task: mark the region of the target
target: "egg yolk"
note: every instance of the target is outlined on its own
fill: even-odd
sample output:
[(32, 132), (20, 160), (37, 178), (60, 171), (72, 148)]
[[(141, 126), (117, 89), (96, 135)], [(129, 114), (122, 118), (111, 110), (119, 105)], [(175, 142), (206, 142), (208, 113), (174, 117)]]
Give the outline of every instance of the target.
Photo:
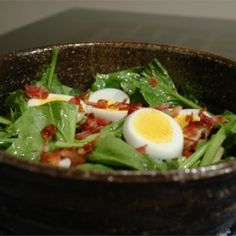
[(134, 128), (138, 134), (142, 136), (145, 139), (152, 142), (157, 143), (166, 143), (171, 141), (172, 139), (173, 132), (172, 127), (169, 120), (162, 114), (158, 112), (154, 111), (142, 111), (144, 112), (139, 112), (134, 118)]
[[(175, 118), (175, 119), (177, 122), (181, 127), (182, 128), (186, 127), (189, 123), (189, 121), (187, 121), (186, 116), (187, 118), (187, 114), (180, 114), (176, 117)], [(193, 115), (193, 121), (200, 121), (200, 117), (197, 115)]]
[(39, 100), (37, 105), (39, 106), (50, 102), (59, 101), (66, 101), (66, 99), (61, 97), (51, 97), (53, 98), (48, 98)]

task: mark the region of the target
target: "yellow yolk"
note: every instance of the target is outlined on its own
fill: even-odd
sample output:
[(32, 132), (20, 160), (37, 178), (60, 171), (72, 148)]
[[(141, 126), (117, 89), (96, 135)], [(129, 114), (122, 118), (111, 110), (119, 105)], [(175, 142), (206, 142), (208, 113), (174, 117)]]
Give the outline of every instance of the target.
[[(180, 114), (176, 117), (175, 118), (175, 119), (177, 122), (181, 127), (182, 128), (186, 127), (189, 123), (187, 120), (187, 114)], [(197, 115), (193, 115), (193, 121), (200, 121), (200, 117)]]
[(62, 97), (54, 97), (50, 98), (42, 99), (38, 100), (38, 101), (36, 105), (37, 106), (39, 106), (50, 102), (59, 101), (66, 101), (66, 99)]
[(134, 119), (134, 129), (144, 138), (149, 141), (156, 143), (166, 143), (171, 141), (172, 140), (173, 132), (172, 127), (169, 120), (163, 115), (154, 111), (143, 111), (138, 114)]

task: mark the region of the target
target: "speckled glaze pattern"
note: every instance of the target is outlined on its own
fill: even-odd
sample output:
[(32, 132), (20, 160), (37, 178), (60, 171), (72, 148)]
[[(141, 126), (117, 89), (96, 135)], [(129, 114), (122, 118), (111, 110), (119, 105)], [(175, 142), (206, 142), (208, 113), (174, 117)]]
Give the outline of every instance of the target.
[[(0, 209), (1, 225), (15, 233), (28, 234), (40, 233), (73, 234), (204, 234), (215, 233), (223, 230), (235, 221), (236, 211), (236, 161), (197, 169), (176, 171), (157, 172), (120, 171), (108, 173), (68, 170), (46, 166), (39, 163), (33, 163), (0, 153)], [(185, 83), (202, 92), (202, 103), (207, 105), (214, 111), (218, 112), (226, 108), (236, 112), (235, 102), (236, 98), (236, 62), (201, 51), (165, 45), (129, 42), (97, 42), (95, 43), (85, 43), (58, 45), (13, 52), (0, 55), (0, 92), (2, 101), (7, 93), (21, 87), (26, 83), (38, 77), (43, 68), (48, 65), (53, 47), (59, 47), (60, 51), (57, 68), (58, 76), (65, 84), (83, 89), (88, 88), (97, 72), (107, 73), (133, 66), (143, 65), (155, 57), (158, 57), (165, 66), (178, 85)], [(0, 111), (4, 114), (5, 108), (1, 105)]]

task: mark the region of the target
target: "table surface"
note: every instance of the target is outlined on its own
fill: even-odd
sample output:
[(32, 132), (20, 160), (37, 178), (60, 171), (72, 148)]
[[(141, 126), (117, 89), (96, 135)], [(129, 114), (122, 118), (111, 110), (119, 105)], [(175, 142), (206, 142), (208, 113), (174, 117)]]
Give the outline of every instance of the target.
[[(115, 41), (139, 41), (154, 42), (194, 48), (214, 53), (231, 59), (236, 60), (236, 29), (235, 31), (236, 21), (230, 20), (211, 19), (173, 16), (163, 15), (134, 13), (122, 12), (117, 12), (94, 10), (88, 10), (76, 8), (62, 12), (56, 15), (44, 19), (0, 36), (0, 52), (5, 52), (13, 50), (22, 49), (58, 43), (117, 40)], [(219, 235), (236, 235), (236, 227), (234, 227)], [(10, 233), (0, 228), (0, 234)]]
[(127, 41), (132, 40), (138, 41), (155, 42), (195, 48), (210, 52), (236, 60), (236, 48), (235, 44), (236, 40), (236, 21), (232, 20), (211, 19), (203, 18), (181, 17), (177, 16), (119, 12), (92, 10), (88, 10), (75, 8), (36, 22), (0, 36), (0, 52), (9, 51), (13, 49), (20, 49), (56, 43), (110, 40), (123, 40)]

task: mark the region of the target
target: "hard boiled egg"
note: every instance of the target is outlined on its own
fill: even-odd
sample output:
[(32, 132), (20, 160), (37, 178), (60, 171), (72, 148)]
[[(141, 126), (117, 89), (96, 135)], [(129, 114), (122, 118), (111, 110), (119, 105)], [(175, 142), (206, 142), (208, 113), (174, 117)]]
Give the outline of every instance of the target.
[[(126, 93), (121, 90), (113, 88), (103, 88), (105, 89), (98, 90), (90, 94), (89, 98), (88, 99), (89, 102), (97, 103), (100, 99), (107, 100), (109, 105), (110, 105), (117, 102), (122, 102), (126, 101), (126, 103), (130, 103), (130, 101), (129, 97)], [(106, 119), (112, 121), (117, 121), (127, 116), (128, 112), (128, 110), (122, 110), (106, 108), (98, 108), (91, 105), (87, 105), (86, 112), (87, 113), (94, 113), (95, 116)]]
[(28, 100), (28, 106), (31, 107), (43, 105), (50, 102), (59, 101), (68, 101), (72, 98), (73, 98), (72, 96), (60, 94), (56, 94), (50, 93), (47, 98), (43, 99), (40, 99), (32, 98)]
[[(40, 106), (50, 102), (61, 101), (71, 101), (69, 100), (73, 98), (73, 96), (66, 95), (60, 94), (56, 94), (50, 93), (47, 98), (44, 99), (40, 99), (32, 98), (28, 100), (28, 106), (31, 107)], [(81, 120), (84, 115), (84, 112), (78, 112), (77, 117), (77, 121)], [(80, 101), (81, 104), (83, 108), (83, 110), (86, 110), (86, 104), (82, 101)]]
[(123, 134), (125, 139), (129, 144), (135, 148), (146, 145), (146, 153), (155, 158), (165, 160), (172, 159), (177, 157), (182, 154), (183, 146), (183, 134), (181, 129), (177, 122), (173, 118), (166, 114), (158, 110), (151, 108), (142, 108), (130, 114), (125, 121), (123, 128)]
[(181, 127), (182, 128), (186, 127), (189, 123), (188, 118), (187, 120), (187, 116), (188, 116), (192, 115), (192, 119), (194, 119), (191, 121), (200, 121), (201, 119), (199, 115), (199, 109), (182, 109), (179, 113), (175, 118), (175, 119)]

